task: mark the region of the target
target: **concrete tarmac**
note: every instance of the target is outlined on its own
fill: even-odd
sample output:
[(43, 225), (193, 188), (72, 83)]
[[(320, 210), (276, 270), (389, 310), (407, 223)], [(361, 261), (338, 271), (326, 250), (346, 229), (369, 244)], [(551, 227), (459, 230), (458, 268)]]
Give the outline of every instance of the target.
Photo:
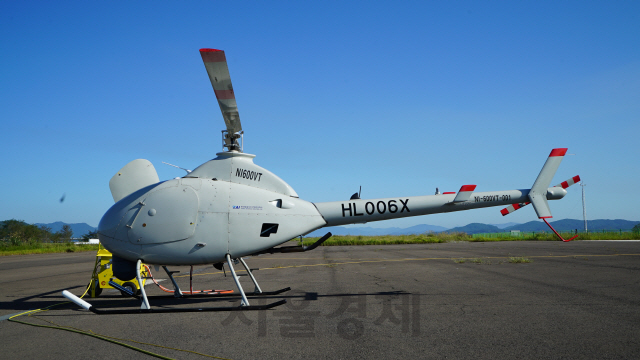
[[(287, 304), (271, 310), (247, 312), (206, 312), (118, 315), (96, 315), (69, 303), (17, 320), (40, 325), (68, 327), (97, 334), (168, 358), (185, 359), (224, 358), (229, 359), (281, 359), (304, 358), (341, 359), (401, 358), (466, 359), (593, 359), (640, 359), (640, 241), (576, 241), (571, 243), (541, 242), (454, 243), (418, 245), (322, 247), (306, 253), (267, 255), (245, 258), (251, 268), (260, 268), (255, 274), (262, 289), (268, 291), (290, 286), (293, 290), (274, 296), (248, 298), (253, 306), (286, 299)], [(101, 339), (63, 330), (31, 326), (6, 320), (6, 316), (63, 302), (61, 291), (67, 289), (80, 296), (90, 277), (96, 253), (80, 253), (0, 257), (0, 341), (3, 359), (93, 358), (111, 359), (152, 358), (139, 352)], [(239, 305), (239, 298), (153, 298), (165, 293), (152, 283), (146, 287), (153, 308), (195, 308)], [(236, 289), (232, 279), (210, 266), (195, 267), (193, 289)], [(98, 308), (138, 308), (139, 300), (121, 297), (116, 290), (105, 290), (99, 298), (87, 300)], [(178, 284), (185, 290), (189, 287), (188, 267), (176, 267)], [(245, 291), (253, 291), (253, 285), (248, 277), (241, 277)], [(170, 287), (166, 274), (157, 272), (161, 284)], [(510, 257), (525, 257), (529, 263), (510, 263)]]

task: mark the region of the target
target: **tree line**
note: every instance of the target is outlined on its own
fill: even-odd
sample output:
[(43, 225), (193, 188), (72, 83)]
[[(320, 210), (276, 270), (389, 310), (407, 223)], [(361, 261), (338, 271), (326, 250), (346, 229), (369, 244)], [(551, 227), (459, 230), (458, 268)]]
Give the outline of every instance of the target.
[[(54, 233), (50, 227), (43, 225), (39, 226), (27, 223), (21, 220), (12, 219), (0, 222), (0, 240), (15, 245), (40, 242), (45, 243), (59, 243), (70, 242), (73, 235), (73, 231), (69, 225), (63, 225), (62, 229)], [(85, 240), (92, 238), (97, 238), (96, 232), (90, 232), (81, 237)]]

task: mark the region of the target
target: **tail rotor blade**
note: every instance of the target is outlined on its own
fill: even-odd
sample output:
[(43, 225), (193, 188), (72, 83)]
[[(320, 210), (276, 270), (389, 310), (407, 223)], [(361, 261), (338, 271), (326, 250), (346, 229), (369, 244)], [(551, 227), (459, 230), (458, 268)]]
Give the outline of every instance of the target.
[(500, 211), (503, 216), (505, 216), (525, 206), (530, 204), (530, 202), (523, 202), (525, 203), (521, 203), (513, 204), (505, 208), (504, 208)]
[(580, 176), (578, 175), (575, 176), (555, 186), (556, 187), (561, 187), (564, 189), (565, 189), (581, 181)]

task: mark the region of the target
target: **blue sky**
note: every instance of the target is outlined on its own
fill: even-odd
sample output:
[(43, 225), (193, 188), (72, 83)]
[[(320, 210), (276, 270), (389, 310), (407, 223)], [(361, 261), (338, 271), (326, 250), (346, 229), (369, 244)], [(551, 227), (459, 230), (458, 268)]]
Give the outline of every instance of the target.
[[(0, 151), (2, 155), (0, 220), (15, 218), (31, 222), (86, 222), (94, 227), (113, 202), (107, 183), (112, 175), (129, 161), (143, 157), (153, 162), (162, 180), (184, 175), (181, 170), (164, 165), (162, 161), (193, 169), (221, 150), (220, 130), (225, 127), (198, 50), (204, 47), (223, 49), (226, 53), (245, 134), (245, 152), (256, 154), (255, 163), (274, 172), (290, 184), (304, 200), (319, 202), (347, 199), (362, 185), (362, 198), (429, 195), (436, 190), (455, 191), (463, 184), (477, 184), (477, 191), (530, 188), (552, 147), (568, 147), (571, 154), (564, 159), (553, 184), (579, 174), (586, 184), (587, 218), (640, 220), (638, 194), (640, 146), (640, 2), (548, 1), (413, 1), (372, 3), (365, 1), (279, 2), (165, 2), (85, 2), (5, 1), (0, 3)], [(406, 227), (422, 223), (451, 227), (477, 222), (494, 223), (535, 221), (535, 212), (530, 207), (502, 218), (499, 207), (366, 224), (375, 227)], [(551, 202), (554, 219), (582, 219), (581, 188), (575, 185), (563, 200)]]

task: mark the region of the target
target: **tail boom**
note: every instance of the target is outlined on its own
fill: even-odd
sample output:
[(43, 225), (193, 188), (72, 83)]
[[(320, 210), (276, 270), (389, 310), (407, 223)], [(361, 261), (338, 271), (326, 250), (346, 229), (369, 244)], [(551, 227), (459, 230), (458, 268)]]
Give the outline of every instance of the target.
[(454, 202), (457, 194), (447, 194), (407, 197), (371, 199), (356, 199), (345, 201), (326, 202), (314, 204), (327, 223), (326, 226), (333, 226), (369, 222), (439, 213), (452, 212), (480, 208), (509, 205), (515, 203), (528, 201), (529, 189), (525, 190), (514, 190), (483, 192), (472, 192), (467, 200), (462, 202)]

